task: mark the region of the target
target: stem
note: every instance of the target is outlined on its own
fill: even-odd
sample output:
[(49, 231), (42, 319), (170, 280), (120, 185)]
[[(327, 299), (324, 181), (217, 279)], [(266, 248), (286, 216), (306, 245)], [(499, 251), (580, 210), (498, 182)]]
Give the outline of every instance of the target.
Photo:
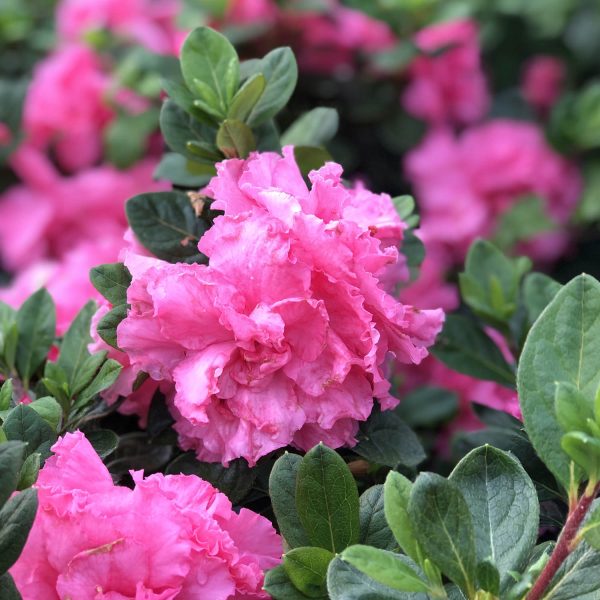
[(557, 544), (548, 561), (534, 585), (526, 597), (526, 600), (540, 600), (559, 568), (572, 550), (572, 543), (576, 538), (578, 530), (588, 511), (596, 495), (600, 486), (597, 485), (590, 494), (585, 493), (570, 512), (564, 527), (558, 539)]

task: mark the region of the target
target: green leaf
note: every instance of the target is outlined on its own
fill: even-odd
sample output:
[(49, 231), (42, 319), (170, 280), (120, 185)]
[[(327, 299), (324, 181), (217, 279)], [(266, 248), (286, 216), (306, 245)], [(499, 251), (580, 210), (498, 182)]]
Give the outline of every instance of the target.
[(589, 435), (579, 431), (574, 431), (564, 435), (561, 440), (561, 447), (564, 451), (573, 461), (576, 465), (582, 468), (588, 479), (598, 482), (600, 479), (600, 439)]
[(275, 463), (271, 471), (269, 479), (269, 493), (276, 520), (282, 536), (290, 548), (309, 546), (309, 539), (301, 523), (296, 507), (296, 487), (298, 472), (302, 459), (299, 455), (286, 452)]
[(381, 412), (376, 405), (367, 421), (360, 424), (360, 431), (357, 437), (358, 443), (352, 450), (371, 462), (388, 466), (393, 468), (400, 464), (411, 467), (418, 465), (426, 458), (425, 452), (416, 434), (392, 411)]
[(290, 580), (297, 589), (310, 598), (321, 598), (326, 596), (326, 579), (327, 569), (330, 562), (334, 557), (333, 553), (325, 549), (317, 547), (299, 547), (287, 552), (283, 557), (283, 564), (286, 572)]
[(349, 469), (341, 457), (335, 452), (321, 443), (307, 453), (299, 467), (296, 492), (296, 504), (300, 520), (312, 545), (325, 548), (335, 553), (359, 541), (359, 500), (356, 484)]
[(536, 452), (566, 489), (569, 485), (570, 473), (569, 466), (570, 460), (561, 447), (562, 429), (556, 417), (554, 403), (555, 381), (570, 382), (586, 397), (594, 398), (600, 381), (600, 372), (597, 358), (600, 352), (600, 283), (588, 275), (581, 275), (563, 287), (534, 324), (527, 338), (520, 358), (517, 378), (520, 402), (526, 428)]
[(237, 459), (230, 462), (229, 467), (224, 467), (219, 463), (207, 463), (198, 461), (192, 454), (183, 454), (170, 463), (167, 469), (167, 474), (175, 474), (196, 475), (209, 483), (228, 496), (232, 503), (237, 504), (248, 494), (257, 476), (256, 470), (250, 468), (244, 459)]
[(453, 483), (436, 474), (430, 473), (421, 473), (413, 485), (408, 508), (408, 513), (413, 523), (415, 536), (426, 554), (441, 570), (446, 576), (470, 596), (474, 594), (476, 574), (476, 556), (474, 528), (467, 504), (458, 487)]
[[(477, 580), (479, 588), (493, 595), (493, 597), (498, 597), (500, 593), (500, 575), (498, 569), (492, 560), (485, 560), (477, 564)], [(514, 582), (514, 580), (507, 572), (507, 582)]]
[(217, 146), (226, 158), (246, 158), (252, 150), (256, 150), (256, 143), (252, 131), (247, 125), (240, 121), (229, 118), (222, 122), (217, 134)]
[[(263, 587), (274, 600), (304, 600), (309, 597), (299, 591), (292, 583), (283, 565), (280, 565), (266, 572)], [(328, 596), (324, 595), (321, 600), (326, 600)]]
[(24, 462), (20, 471), (19, 480), (17, 487), (18, 490), (24, 490), (31, 487), (36, 482), (39, 472), (41, 464), (41, 457), (40, 453), (36, 452), (29, 455)]
[(566, 382), (556, 382), (555, 397), (555, 411), (558, 422), (564, 432), (576, 431), (577, 430), (587, 432), (588, 426), (588, 419), (594, 419), (594, 407), (591, 399), (586, 398), (572, 383)]
[[(83, 364), (90, 355), (87, 348), (92, 339), (90, 333), (90, 326), (92, 317), (95, 312), (97, 307), (95, 301), (89, 301), (79, 312), (71, 324), (64, 336), (61, 344), (59, 356), (56, 362), (65, 374), (69, 389), (71, 391), (79, 371)], [(90, 276), (94, 285), (98, 290), (98, 286), (94, 282), (94, 276), (93, 274), (96, 269), (101, 269), (108, 265), (104, 265), (92, 270)]]
[(369, 488), (360, 496), (359, 501), (360, 543), (382, 549), (389, 550), (393, 550), (397, 548), (397, 544), (393, 534), (386, 521), (384, 507), (384, 486), (380, 484)]
[(512, 581), (509, 571), (520, 571), (525, 564), (536, 542), (539, 528), (539, 505), (535, 486), (519, 462), (514, 459), (510, 454), (486, 445), (471, 452), (458, 463), (449, 479), (461, 492), (467, 504), (474, 528), (477, 560), (481, 563), (489, 559), (502, 575), (501, 584), (503, 590)]
[(49, 293), (43, 287), (27, 299), (18, 311), (16, 318), (18, 333), (18, 343), (16, 355), (16, 364), (19, 374), (27, 386), (30, 378), (42, 363), (46, 357), (54, 340), (56, 325), (56, 313), (54, 303)]
[(402, 592), (385, 586), (375, 581), (349, 564), (336, 557), (329, 565), (327, 577), (327, 584), (330, 600), (428, 600), (429, 596), (423, 593)]
[(36, 411), (50, 426), (56, 432), (62, 417), (62, 408), (53, 397), (43, 397), (27, 405), (32, 409)]
[(517, 308), (520, 281), (522, 277), (531, 267), (531, 262), (525, 258), (511, 259), (489, 241), (479, 239), (472, 244), (468, 252), (465, 263), (465, 272), (460, 274), (459, 279), (461, 294), (466, 303), (480, 316), (493, 324), (506, 322), (513, 314)]
[(129, 223), (136, 237), (143, 246), (157, 257), (170, 262), (206, 262), (206, 257), (199, 252), (197, 246), (199, 240), (210, 225), (205, 221), (197, 218), (189, 198), (185, 193), (173, 191), (141, 194), (130, 199), (126, 205), (126, 212)]
[(597, 503), (586, 519), (585, 523), (580, 532), (584, 537), (585, 541), (593, 548), (596, 550), (600, 550), (600, 504)]
[(104, 459), (114, 452), (118, 448), (119, 442), (119, 437), (113, 431), (105, 429), (93, 430), (95, 431), (86, 432), (86, 437), (94, 449), (101, 459)]
[(384, 511), (387, 522), (395, 538), (403, 551), (414, 560), (420, 564), (422, 560), (422, 553), (419, 547), (408, 511), (410, 496), (413, 484), (405, 477), (399, 473), (390, 470), (387, 476), (384, 486)]
[(294, 146), (294, 156), (299, 169), (304, 177), (307, 177), (310, 171), (318, 169), (324, 165), (327, 162), (332, 160), (332, 158), (328, 151), (321, 147), (303, 146)]
[(0, 511), (0, 573), (7, 571), (19, 557), (24, 546), (36, 515), (38, 505), (36, 489), (29, 489), (16, 495), (6, 502)]
[(118, 349), (117, 328), (120, 323), (127, 317), (128, 305), (120, 305), (113, 308), (101, 318), (96, 327), (96, 331), (100, 338), (112, 347)]
[(91, 269), (90, 274), (90, 278), (91, 282), (98, 292), (110, 303), (114, 306), (127, 303), (127, 290), (131, 283), (132, 279), (130, 272), (124, 264), (119, 262), (100, 265)]
[(78, 396), (74, 408), (80, 408), (101, 392), (109, 387), (115, 382), (123, 367), (119, 362), (112, 359), (107, 359), (102, 365), (96, 376), (93, 379), (81, 392)]
[(191, 162), (184, 156), (175, 152), (168, 152), (163, 154), (162, 158), (154, 173), (154, 178), (158, 180), (167, 180), (178, 186), (191, 189), (198, 189), (207, 184), (216, 173), (213, 166)]
[(548, 600), (598, 600), (600, 589), (600, 579), (598, 575), (600, 568), (600, 553), (583, 541), (567, 556), (543, 597)]
[(266, 79), (262, 73), (255, 73), (242, 85), (235, 95), (231, 103), (227, 116), (232, 119), (245, 122), (254, 107), (264, 92), (266, 85)]
[[(171, 100), (166, 100), (163, 104), (160, 114), (160, 126), (162, 134), (169, 148), (189, 159), (199, 162), (204, 162), (210, 165), (221, 158), (216, 147), (213, 143), (215, 134), (214, 129), (202, 125)], [(200, 156), (198, 151), (191, 152), (187, 144), (191, 141), (200, 144), (204, 151)], [(194, 107), (195, 111), (199, 110)]]
[(268, 53), (264, 58), (249, 65), (248, 76), (258, 73), (262, 73), (267, 81), (264, 91), (245, 121), (253, 128), (267, 121), (277, 114), (282, 108), (286, 106), (295, 88), (298, 74), (297, 64), (291, 48), (284, 47), (275, 49)]
[(17, 441), (0, 442), (0, 507), (4, 504), (15, 490), (18, 483), (20, 470), (25, 457), (26, 446), (23, 442)]
[(224, 36), (216, 31), (207, 27), (201, 27), (192, 31), (185, 40), (181, 50), (181, 68), (184, 79), (191, 91), (199, 93), (201, 98), (213, 108), (218, 110), (224, 116), (239, 84), (239, 61), (236, 50)]
[[(72, 384), (71, 391), (72, 396), (77, 396), (84, 388), (88, 386), (106, 360), (107, 355), (107, 351), (101, 351), (88, 356), (77, 371), (75, 379)], [(120, 320), (114, 325), (115, 330)], [(116, 336), (113, 341), (116, 343)], [(122, 315), (122, 312), (116, 311)]]
[(0, 600), (22, 600), (21, 596), (17, 589), (13, 579), (9, 572), (0, 575)]
[(500, 350), (493, 341), (473, 319), (456, 314), (446, 315), (444, 327), (437, 339), (436, 344), (432, 350), (433, 355), (452, 369), (479, 379), (494, 381), (510, 388), (514, 387), (515, 379), (513, 369), (506, 361)]
[(369, 576), (373, 580), (397, 590), (409, 592), (425, 592), (429, 589), (427, 583), (405, 562), (406, 558), (402, 560), (401, 555), (363, 545), (356, 545), (348, 548), (341, 554), (341, 559), (348, 562), (356, 568)]
[(448, 390), (432, 386), (428, 386), (416, 389), (401, 399), (401, 402), (394, 412), (411, 427), (430, 427), (450, 421), (454, 417), (458, 411), (458, 398), (457, 394)]
[(541, 273), (534, 272), (526, 275), (523, 282), (522, 293), (524, 303), (527, 310), (528, 319), (530, 326), (534, 323), (546, 307), (556, 295), (562, 286), (557, 282), (548, 276)]
[(6, 379), (0, 388), (0, 411), (8, 410), (11, 404), (13, 392), (13, 386), (12, 379)]
[(293, 122), (281, 136), (281, 145), (307, 146), (322, 146), (333, 138), (338, 130), (339, 120), (337, 111), (333, 108), (317, 107), (305, 113)]
[(35, 410), (24, 404), (20, 404), (10, 411), (3, 425), (4, 432), (8, 440), (12, 440), (23, 441), (28, 443), (26, 454), (28, 455), (34, 452), (43, 444), (56, 439), (56, 433), (50, 426)]

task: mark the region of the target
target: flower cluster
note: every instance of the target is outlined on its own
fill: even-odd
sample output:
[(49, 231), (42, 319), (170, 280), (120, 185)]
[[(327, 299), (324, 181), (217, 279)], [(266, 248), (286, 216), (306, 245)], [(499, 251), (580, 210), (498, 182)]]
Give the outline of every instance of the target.
[(46, 461), (37, 481), (39, 509), (23, 553), (10, 571), (24, 600), (58, 600), (63, 597), (84, 600), (110, 599), (185, 600), (208, 598), (219, 600), (268, 598), (262, 590), (264, 571), (278, 565), (282, 550), (281, 540), (268, 520), (245, 508), (236, 514), (226, 496), (198, 477), (193, 476), (156, 474), (146, 477), (140, 471), (131, 473), (135, 485), (133, 489), (114, 485), (110, 474), (83, 434), (77, 432), (64, 435), (52, 448), (54, 455)]
[(276, 154), (254, 154), (247, 160), (229, 160), (218, 164), (218, 174), (204, 191), (214, 199), (213, 208), (225, 211), (199, 242), (199, 249), (210, 258), (209, 265), (167, 263), (130, 253), (124, 261), (134, 277), (127, 296), (132, 309), (118, 328), (118, 342), (134, 367), (148, 372), (154, 379), (175, 382), (173, 408), (182, 447), (195, 449), (200, 459), (226, 462), (242, 455), (252, 464), (266, 453), (291, 443), (306, 449), (321, 440), (334, 447), (355, 442), (358, 421), (368, 418), (376, 397), (384, 409), (395, 406), (383, 368), (389, 351), (402, 363), (420, 363), (442, 324), (441, 310), (419, 311), (398, 302), (384, 288), (382, 280), (402, 271), (401, 256), (395, 246), (401, 241), (404, 227), (387, 195), (375, 195), (360, 187), (353, 190), (342, 185), (340, 166), (330, 163), (310, 174), (312, 186), (308, 189), (294, 160), (292, 148), (285, 148), (283, 157)]

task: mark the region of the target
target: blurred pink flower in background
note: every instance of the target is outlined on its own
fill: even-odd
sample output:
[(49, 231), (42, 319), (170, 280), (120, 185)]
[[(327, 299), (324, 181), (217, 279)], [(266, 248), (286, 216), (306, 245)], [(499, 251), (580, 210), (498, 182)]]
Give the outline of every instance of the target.
[(139, 44), (151, 51), (164, 54), (173, 54), (176, 48), (175, 40), (177, 35), (176, 19), (182, 8), (180, 0), (62, 0), (59, 4), (56, 12), (58, 35), (61, 40), (69, 42), (78, 42), (83, 40), (87, 32), (105, 29), (120, 37)]
[(121, 171), (110, 165), (105, 165), (88, 169), (67, 177), (61, 176), (54, 168), (47, 157), (30, 147), (23, 146), (13, 155), (12, 164), (23, 183), (8, 189), (0, 199), (0, 251), (4, 268), (14, 271), (24, 268), (43, 258), (59, 258), (83, 241), (104, 238), (121, 238), (126, 228), (124, 206), (127, 199), (139, 193), (169, 189), (168, 183), (154, 181), (152, 175), (157, 162), (153, 159), (145, 159), (127, 170)]
[(408, 71), (409, 83), (402, 97), (403, 106), (409, 113), (426, 121), (433, 125), (455, 124), (468, 124), (480, 120), (486, 113), (489, 103), (489, 96), (485, 78), (481, 65), (477, 25), (474, 21), (458, 20), (431, 25), (417, 33), (414, 38), (414, 42), (420, 51), (424, 53), (413, 60)]
[(102, 157), (102, 131), (114, 115), (107, 102), (106, 96), (110, 80), (104, 72), (99, 58), (91, 49), (82, 45), (69, 45), (55, 51), (36, 66), (24, 105), (24, 129), (30, 144), (42, 150), (53, 149), (60, 166), (69, 171), (73, 171), (91, 166)]
[(289, 10), (283, 13), (278, 24), (284, 28), (286, 41), (291, 34), (292, 43), (300, 68), (308, 72), (326, 74), (344, 73), (354, 69), (359, 52), (372, 52), (389, 48), (394, 44), (395, 37), (392, 31), (386, 23), (373, 18), (360, 11), (345, 7), (337, 0), (329, 0), (329, 9), (322, 12), (309, 12)]
[[(421, 228), (429, 243), (442, 245), (456, 263), (462, 261), (469, 246), (477, 237), (492, 237), (496, 231), (500, 216), (525, 197), (533, 195), (540, 198), (547, 217), (556, 224), (565, 225), (576, 206), (581, 189), (581, 178), (576, 166), (555, 152), (546, 141), (542, 130), (532, 123), (499, 119), (465, 130), (459, 137), (444, 129), (432, 130), (417, 148), (408, 153), (405, 163), (406, 174), (412, 184), (421, 209)], [(531, 246), (532, 258), (545, 261), (557, 258), (564, 249), (567, 235), (560, 236), (564, 243), (558, 245), (554, 232), (539, 234), (538, 240), (547, 235), (553, 236), (554, 244), (539, 243)]]
[(134, 279), (128, 291), (129, 313), (118, 329), (118, 345), (126, 352), (133, 367), (148, 372), (153, 379), (174, 381), (176, 393), (172, 405), (182, 448), (195, 450), (201, 460), (227, 462), (242, 455), (252, 464), (268, 452), (292, 443), (307, 450), (320, 440), (334, 447), (354, 444), (358, 421), (368, 418), (376, 396), (384, 409), (396, 405), (382, 367), (389, 351), (401, 362), (418, 363), (424, 358), (443, 322), (442, 311), (419, 311), (398, 302), (384, 290), (381, 279), (401, 259), (395, 245), (401, 242), (404, 227), (389, 196), (345, 188), (341, 182), (341, 168), (333, 162), (310, 174), (312, 186), (307, 187), (294, 160), (292, 148), (284, 148), (284, 157), (271, 153), (255, 153), (247, 160), (222, 161), (205, 193), (214, 198), (212, 208), (226, 212), (201, 239), (199, 249), (210, 258), (209, 265), (175, 264), (129, 254), (124, 259)]
[(39, 509), (22, 555), (10, 571), (24, 600), (58, 600), (62, 598), (93, 600), (100, 598), (141, 598), (159, 600), (195, 600), (199, 598), (221, 600), (269, 598), (262, 590), (264, 571), (279, 564), (282, 551), (281, 539), (267, 519), (245, 508), (236, 513), (227, 497), (197, 476), (155, 474), (145, 478), (142, 471), (131, 472), (136, 486), (132, 489), (114, 485), (110, 474), (83, 434), (76, 432), (65, 434), (52, 448), (54, 455), (47, 460), (35, 485), (38, 491)]
[(224, 22), (228, 24), (242, 25), (263, 24), (261, 25), (273, 24), (277, 19), (279, 15), (279, 8), (275, 0), (228, 0)]
[(544, 114), (548, 112), (556, 102), (562, 91), (566, 75), (566, 68), (564, 62), (556, 57), (545, 55), (536, 55), (525, 64), (523, 71), (521, 87), (523, 96), (530, 104)]

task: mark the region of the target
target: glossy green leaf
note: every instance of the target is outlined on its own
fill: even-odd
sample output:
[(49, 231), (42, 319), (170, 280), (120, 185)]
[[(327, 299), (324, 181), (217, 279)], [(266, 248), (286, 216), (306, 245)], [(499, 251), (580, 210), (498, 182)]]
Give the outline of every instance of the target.
[(254, 136), (251, 129), (244, 123), (234, 119), (228, 118), (223, 121), (220, 126), (217, 135), (216, 141), (218, 149), (228, 158), (247, 158), (250, 152), (256, 149), (256, 144)]
[[(263, 587), (274, 600), (305, 600), (309, 597), (299, 591), (292, 583), (283, 565), (280, 565), (266, 572)], [(327, 600), (327, 595), (323, 595), (320, 600)]]
[(327, 584), (330, 600), (428, 600), (429, 596), (423, 593), (403, 592), (389, 588), (375, 581), (351, 565), (336, 557), (329, 565), (327, 577)]
[(514, 387), (515, 377), (513, 369), (506, 361), (498, 347), (479, 325), (475, 320), (456, 314), (446, 315), (444, 327), (437, 339), (436, 344), (432, 350), (433, 354), (452, 369), (479, 379), (494, 381), (508, 387)]
[(90, 274), (90, 280), (98, 292), (114, 306), (127, 303), (127, 290), (132, 280), (131, 275), (123, 263), (118, 262), (100, 265), (91, 269)]
[[(88, 346), (92, 341), (90, 333), (90, 328), (91, 320), (97, 308), (95, 301), (89, 301), (78, 313), (65, 334), (61, 343), (59, 356), (56, 362), (58, 367), (64, 372), (69, 389), (72, 390), (75, 381), (81, 368), (90, 355), (88, 350)], [(102, 265), (92, 270), (90, 274), (91, 280), (95, 287), (101, 291), (95, 283), (94, 271), (99, 270), (113, 265)], [(109, 298), (110, 303), (116, 304), (120, 304)], [(108, 294), (116, 299), (114, 294)]]
[(53, 397), (42, 397), (32, 402), (28, 406), (37, 412), (51, 427), (55, 431), (57, 430), (62, 417), (62, 408)]
[(380, 484), (371, 487), (364, 492), (359, 499), (360, 543), (378, 548), (388, 550), (392, 550), (396, 549), (398, 545), (390, 528), (387, 523), (385, 516), (384, 503), (384, 486)]
[[(78, 369), (70, 390), (73, 396), (79, 395), (82, 390), (87, 387), (94, 378), (106, 360), (107, 355), (107, 351), (101, 351), (88, 356)], [(108, 320), (112, 322), (111, 328), (115, 329), (123, 318), (127, 312), (121, 309), (112, 315), (116, 317), (113, 322), (113, 316)], [(110, 338), (116, 343), (116, 335)]]
[(428, 585), (406, 561), (406, 557), (383, 550), (364, 545), (356, 545), (348, 548), (340, 555), (341, 559), (347, 562), (379, 583), (397, 590), (407, 592), (424, 592), (428, 591)]
[(600, 504), (596, 503), (596, 505), (590, 513), (585, 522), (581, 530), (585, 540), (590, 546), (596, 550), (600, 550)]
[(36, 482), (41, 465), (41, 454), (37, 452), (34, 452), (27, 457), (21, 468), (19, 476), (19, 481), (17, 487), (18, 490), (24, 490), (31, 487)]
[(13, 386), (12, 379), (8, 379), (4, 381), (0, 387), (0, 411), (8, 410), (11, 404), (13, 392)]
[(194, 95), (199, 94), (202, 99), (212, 107), (219, 110), (224, 116), (239, 84), (239, 61), (236, 50), (223, 35), (208, 27), (201, 27), (192, 31), (185, 40), (181, 50), (181, 70), (186, 83)]
[(7, 571), (19, 557), (26, 541), (37, 511), (38, 503), (36, 490), (28, 489), (14, 496), (6, 502), (0, 511), (0, 573)]
[(594, 418), (593, 404), (591, 398), (586, 398), (574, 384), (567, 382), (557, 382), (555, 393), (555, 413), (559, 424), (564, 432), (568, 432), (577, 430), (587, 432), (587, 421)]
[(448, 390), (432, 386), (426, 386), (414, 390), (402, 398), (401, 402), (394, 412), (411, 427), (431, 427), (451, 420), (458, 410), (458, 398), (457, 394)]
[(321, 598), (326, 596), (326, 581), (327, 569), (330, 562), (334, 557), (333, 553), (323, 548), (315, 547), (298, 547), (284, 554), (283, 559), (283, 566), (290, 580), (298, 590), (310, 598)]
[(304, 177), (307, 177), (310, 171), (318, 169), (323, 166), (326, 162), (331, 161), (332, 157), (326, 149), (320, 147), (306, 146), (294, 146), (294, 156), (299, 169)]
[(339, 119), (337, 111), (333, 108), (317, 107), (305, 113), (292, 123), (282, 135), (281, 140), (281, 145), (308, 146), (321, 146), (325, 144), (333, 138), (337, 131), (339, 123)]
[(163, 154), (161, 160), (154, 173), (154, 178), (160, 180), (167, 180), (178, 186), (191, 189), (199, 189), (209, 182), (216, 173), (213, 165), (193, 163), (184, 156), (175, 152), (168, 152)]
[(20, 404), (11, 410), (3, 425), (3, 430), (8, 440), (22, 441), (28, 444), (26, 453), (28, 455), (34, 452), (43, 444), (56, 439), (56, 434), (52, 427), (33, 409), (24, 404)]
[(114, 348), (118, 349), (117, 330), (118, 325), (127, 317), (128, 306), (123, 304), (113, 308), (101, 318), (96, 327), (97, 333), (101, 339)]
[(273, 49), (263, 59), (253, 62), (248, 71), (249, 76), (258, 73), (262, 73), (266, 80), (266, 86), (260, 98), (245, 120), (252, 128), (267, 121), (278, 113), (282, 108), (286, 106), (295, 88), (298, 74), (297, 65), (293, 52), (289, 47)]
[(271, 471), (269, 479), (269, 493), (276, 520), (282, 536), (290, 548), (311, 545), (300, 520), (296, 506), (296, 488), (298, 472), (302, 459), (299, 455), (286, 452), (275, 463)]
[(123, 367), (118, 361), (111, 359), (107, 359), (102, 365), (96, 376), (93, 379), (80, 393), (74, 406), (79, 409), (101, 392), (108, 388), (115, 382)]
[(54, 340), (56, 325), (56, 310), (51, 296), (43, 287), (27, 299), (17, 313), (16, 318), (18, 333), (18, 342), (16, 354), (16, 364), (19, 374), (27, 385), (30, 378), (42, 363), (46, 357)]
[(474, 529), (477, 560), (480, 563), (489, 559), (496, 566), (502, 577), (501, 584), (504, 589), (512, 580), (509, 571), (519, 571), (525, 564), (536, 542), (539, 528), (539, 505), (535, 486), (519, 462), (509, 454), (490, 446), (484, 446), (474, 450), (464, 457), (455, 468), (449, 479), (459, 489), (467, 503)]
[(0, 600), (22, 600), (22, 597), (18, 591), (11, 575), (8, 572), (0, 575)]
[(307, 453), (299, 467), (296, 491), (296, 504), (300, 520), (312, 545), (321, 547), (334, 552), (340, 552), (348, 546), (359, 541), (359, 501), (357, 488), (353, 477), (343, 459), (335, 452), (321, 443)]
[(579, 431), (565, 433), (561, 440), (561, 447), (568, 457), (578, 466), (582, 469), (586, 475), (586, 479), (590, 479), (597, 483), (600, 479), (600, 439)]
[(100, 429), (86, 432), (86, 437), (98, 455), (103, 459), (109, 456), (118, 448), (119, 442), (119, 437), (113, 431), (105, 429)]
[(157, 257), (170, 262), (206, 262), (206, 257), (199, 253), (197, 246), (199, 240), (208, 228), (209, 224), (201, 219), (197, 218), (189, 198), (185, 193), (174, 191), (141, 194), (130, 199), (126, 205), (126, 212), (129, 223), (136, 237), (143, 246)]
[(240, 121), (245, 122), (254, 107), (264, 92), (266, 85), (266, 79), (262, 73), (255, 73), (242, 85), (235, 95), (232, 101), (228, 111), (227, 117), (233, 119)]
[[(489, 594), (490, 600), (494, 600), (500, 593), (500, 574), (492, 559), (488, 559), (477, 564), (477, 583), (479, 588)], [(508, 581), (515, 581), (511, 577)], [(482, 594), (485, 598), (486, 594)]]
[(390, 471), (387, 476), (384, 486), (384, 510), (387, 522), (391, 530), (401, 549), (414, 560), (420, 563), (422, 554), (413, 529), (413, 525), (408, 513), (408, 507), (413, 484), (404, 476), (394, 471)]
[(468, 506), (458, 487), (453, 483), (436, 474), (430, 473), (421, 473), (413, 485), (408, 508), (408, 514), (411, 519), (416, 537), (425, 554), (434, 562), (447, 577), (470, 595), (474, 594), (476, 574), (476, 553), (474, 528)]
[(18, 483), (20, 470), (25, 458), (26, 451), (26, 447), (24, 443), (20, 441), (7, 441), (0, 444), (0, 507), (7, 501), (16, 488)]
[(526, 428), (537, 453), (566, 489), (569, 484), (570, 472), (569, 468), (570, 460), (561, 447), (562, 429), (556, 417), (554, 398), (556, 381), (572, 383), (584, 396), (594, 398), (600, 381), (600, 372), (597, 358), (600, 353), (600, 283), (588, 275), (581, 275), (563, 287), (534, 324), (527, 338), (520, 358), (517, 378), (520, 402)]
[(360, 431), (357, 437), (359, 443), (353, 447), (353, 451), (371, 462), (388, 466), (393, 468), (400, 464), (413, 467), (422, 462), (427, 456), (416, 434), (392, 411), (381, 412), (376, 406), (368, 420), (360, 425)]

